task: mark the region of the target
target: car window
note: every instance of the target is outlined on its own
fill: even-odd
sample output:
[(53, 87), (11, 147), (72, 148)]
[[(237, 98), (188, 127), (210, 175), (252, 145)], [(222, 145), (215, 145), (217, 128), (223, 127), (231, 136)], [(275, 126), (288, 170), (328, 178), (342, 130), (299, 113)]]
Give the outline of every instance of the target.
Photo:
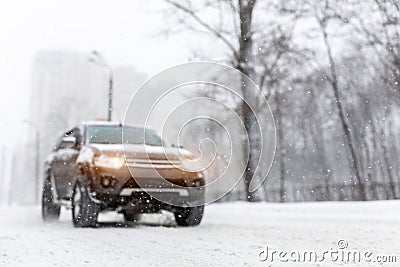
[(76, 142), (74, 143), (68, 142), (64, 142), (65, 139), (63, 137), (63, 140), (60, 144), (60, 148), (58, 149), (75, 149), (77, 148), (77, 144)]
[[(82, 137), (81, 137), (79, 128), (75, 128), (73, 129), (68, 131), (63, 134), (57, 141), (56, 145), (54, 146), (54, 150), (65, 149), (77, 149), (79, 148), (82, 141)], [(64, 137), (74, 137), (76, 140), (76, 142), (72, 144), (69, 142), (64, 142), (62, 141), (66, 138)]]
[(162, 146), (163, 142), (160, 136), (159, 136), (152, 130), (139, 127), (118, 126), (99, 125), (94, 125), (92, 126), (88, 126), (87, 135), (88, 143), (107, 144), (122, 144), (122, 134), (124, 134), (124, 139), (125, 143), (130, 144), (143, 144), (155, 146)]

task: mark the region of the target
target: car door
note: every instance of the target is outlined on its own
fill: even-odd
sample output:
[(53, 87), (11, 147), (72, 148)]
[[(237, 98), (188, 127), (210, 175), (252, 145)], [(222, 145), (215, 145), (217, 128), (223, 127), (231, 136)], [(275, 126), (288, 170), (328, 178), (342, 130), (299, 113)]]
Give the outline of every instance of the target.
[(60, 199), (67, 199), (72, 197), (72, 193), (73, 181), (75, 173), (76, 167), (76, 161), (79, 154), (80, 144), (80, 133), (78, 128), (75, 128), (65, 133), (64, 134), (55, 153), (53, 160), (52, 168), (57, 192)]

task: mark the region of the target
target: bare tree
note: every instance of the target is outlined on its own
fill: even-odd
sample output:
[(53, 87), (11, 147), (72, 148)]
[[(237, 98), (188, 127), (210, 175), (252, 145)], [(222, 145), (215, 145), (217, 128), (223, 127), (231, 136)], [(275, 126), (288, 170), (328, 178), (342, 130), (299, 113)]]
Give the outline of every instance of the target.
[(366, 196), (364, 180), (361, 175), (360, 169), (360, 165), (356, 150), (356, 143), (352, 134), (350, 125), (348, 115), (344, 106), (343, 99), (341, 95), (338, 74), (336, 64), (333, 55), (332, 48), (329, 37), (328, 28), (330, 22), (334, 20), (341, 20), (340, 14), (334, 9), (330, 0), (325, 0), (323, 1), (315, 1), (312, 5), (314, 16), (319, 26), (320, 32), (321, 32), (327, 55), (329, 62), (329, 74), (327, 74), (327, 78), (331, 85), (337, 106), (339, 116), (344, 134), (344, 138), (349, 150), (350, 167), (355, 179), (355, 184), (358, 188), (362, 199), (366, 201)]
[[(214, 0), (190, 1), (164, 0), (171, 5), (180, 26), (197, 34), (206, 34), (226, 47), (225, 62), (253, 79), (259, 86), (271, 105), (277, 126), (277, 155), (265, 195), (266, 199), (277, 201), (338, 199), (345, 200), (399, 197), (399, 174), (400, 166), (397, 162), (400, 144), (396, 137), (400, 131), (396, 123), (389, 123), (400, 109), (398, 100), (399, 72), (398, 66), (399, 46), (399, 5), (397, 0), (375, 0), (368, 2), (357, 0), (344, 1), (322, 0), (255, 1), (247, 0)], [(244, 180), (247, 190), (258, 160), (257, 151), (259, 135), (253, 111), (239, 101), (236, 108), (241, 114), (250, 139), (250, 156)], [(322, 48), (309, 43), (317, 37), (322, 39)], [(251, 202), (257, 197), (246, 190), (246, 198)], [(337, 43), (345, 44), (354, 49), (338, 48)], [(248, 93), (243, 85), (243, 97)], [(263, 108), (261, 104), (256, 112), (262, 112)], [(352, 179), (348, 181), (349, 174)]]
[[(272, 24), (254, 23), (254, 17), (257, 0), (236, 0), (203, 1), (199, 8), (193, 6), (190, 2), (182, 1), (166, 0), (171, 6), (180, 11), (185, 15), (184, 19), (180, 19), (181, 24), (192, 30), (196, 30), (200, 32), (205, 30), (208, 34), (225, 44), (230, 53), (228, 60), (229, 64), (247, 76), (255, 80), (262, 89), (266, 97), (271, 93), (270, 87), (279, 83), (279, 79), (286, 75), (287, 69), (282, 68), (282, 65), (287, 63), (286, 55), (295, 54), (294, 48), (290, 46), (291, 34), (292, 30), (287, 31), (278, 25)], [(249, 137), (249, 157), (246, 168), (244, 182), (246, 189), (246, 199), (249, 201), (255, 201), (256, 197), (255, 193), (249, 191), (250, 182), (255, 173), (256, 167), (259, 160), (259, 154), (260, 134), (258, 124), (255, 118), (254, 112), (243, 102), (239, 108), (244, 125)], [(203, 19), (200, 14), (203, 9), (212, 9), (218, 19), (212, 20)], [(246, 82), (245, 78), (242, 82), (242, 92), (244, 99), (249, 99)], [(273, 99), (278, 102), (277, 106), (279, 109), (280, 102), (279, 93), (276, 93)], [(281, 179), (284, 180), (284, 164), (281, 163)], [(281, 124), (278, 125), (278, 131), (282, 131)], [(191, 19), (195, 26), (186, 19)], [(228, 20), (230, 26), (225, 26)], [(260, 109), (267, 108), (260, 105)], [(279, 142), (284, 142), (281, 137)], [(281, 161), (284, 157), (284, 154), (282, 154)], [(282, 148), (284, 151), (284, 145), (282, 144)], [(274, 4), (272, 0), (270, 4)], [(255, 49), (256, 45), (259, 49)]]
[[(365, 1), (354, 0), (352, 4), (353, 4), (352, 20), (349, 20), (364, 40), (364, 46), (371, 48), (379, 59), (383, 67), (381, 72), (381, 77), (387, 81), (393, 91), (397, 93), (397, 99), (400, 95), (400, 5), (398, 0), (375, 0), (365, 3)], [(360, 13), (359, 10), (365, 11)]]

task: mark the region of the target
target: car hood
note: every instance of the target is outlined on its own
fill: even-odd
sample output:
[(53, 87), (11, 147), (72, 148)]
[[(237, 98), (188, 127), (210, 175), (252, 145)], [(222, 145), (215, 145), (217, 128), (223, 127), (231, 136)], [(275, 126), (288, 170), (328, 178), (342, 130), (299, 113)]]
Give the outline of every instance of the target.
[(189, 151), (185, 149), (179, 148), (169, 147), (153, 146), (138, 144), (128, 144), (124, 145), (120, 144), (90, 144), (90, 148), (91, 147), (98, 151), (102, 153), (122, 156), (124, 153), (127, 159), (131, 158), (140, 159), (155, 159), (159, 160), (164, 159), (175, 160), (184, 158), (189, 159), (193, 158), (193, 154)]

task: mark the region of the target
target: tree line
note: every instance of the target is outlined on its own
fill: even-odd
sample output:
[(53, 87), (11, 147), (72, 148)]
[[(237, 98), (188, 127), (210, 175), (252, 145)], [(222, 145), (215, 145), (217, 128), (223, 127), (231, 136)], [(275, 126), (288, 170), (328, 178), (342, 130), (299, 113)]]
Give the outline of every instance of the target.
[[(166, 0), (169, 11), (173, 11), (175, 23), (180, 26), (180, 30), (209, 38), (210, 43), (217, 42), (225, 50), (223, 62), (240, 71), (254, 80), (271, 106), (274, 115), (277, 132), (277, 147), (276, 158), (268, 179), (262, 188), (255, 193), (247, 190), (253, 173), (258, 143), (256, 139), (250, 141), (250, 156), (244, 177), (244, 183), (227, 198), (235, 199), (281, 201), (395, 199), (400, 197), (400, 166), (399, 162), (400, 150), (399, 136), (400, 132), (399, 106), (400, 92), (400, 3), (396, 0), (349, 0), (345, 1), (319, 0), (220, 0), (184, 1)], [(247, 132), (254, 131), (251, 113), (243, 103), (237, 103)], [(213, 54), (202, 53), (199, 58), (212, 60)], [(243, 95), (246, 99), (246, 88), (242, 87)]]

